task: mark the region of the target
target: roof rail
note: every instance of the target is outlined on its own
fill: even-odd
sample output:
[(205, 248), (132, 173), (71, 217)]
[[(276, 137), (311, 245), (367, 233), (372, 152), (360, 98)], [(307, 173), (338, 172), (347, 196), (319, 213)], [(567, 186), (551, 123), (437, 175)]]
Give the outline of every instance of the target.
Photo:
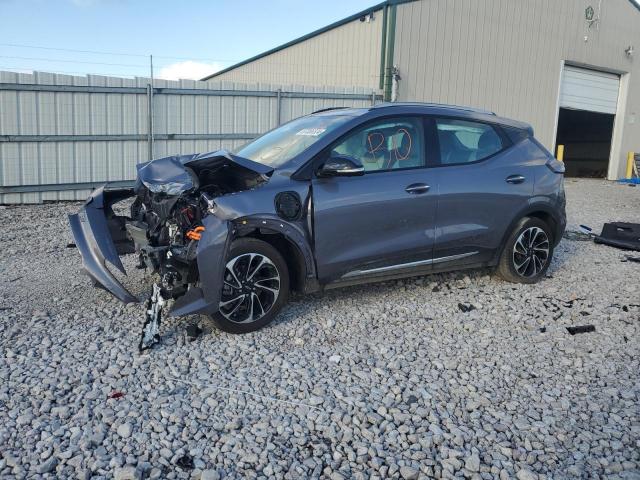
[(322, 112), (334, 110), (343, 109), (353, 108), (354, 107), (339, 106), (337, 107), (330, 107), (321, 109), (311, 112), (311, 114), (314, 114)]
[(496, 115), (495, 112), (479, 108), (464, 106), (445, 104), (422, 102), (385, 102), (374, 105), (372, 108), (379, 108), (388, 107), (396, 105), (429, 107), (445, 109), (457, 110), (473, 112), (494, 115)]

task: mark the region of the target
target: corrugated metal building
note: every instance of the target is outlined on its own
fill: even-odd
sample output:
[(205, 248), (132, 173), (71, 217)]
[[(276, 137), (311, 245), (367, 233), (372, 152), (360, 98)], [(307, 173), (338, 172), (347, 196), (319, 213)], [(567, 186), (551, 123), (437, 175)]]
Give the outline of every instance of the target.
[(532, 124), (540, 141), (553, 152), (558, 144), (565, 145), (568, 175), (623, 177), (628, 151), (640, 151), (640, 57), (640, 7), (632, 0), (389, 0), (359, 13), (219, 72), (207, 79), (253, 82), (288, 82), (306, 85), (342, 85), (351, 83), (381, 89), (388, 99), (447, 103), (479, 107)]

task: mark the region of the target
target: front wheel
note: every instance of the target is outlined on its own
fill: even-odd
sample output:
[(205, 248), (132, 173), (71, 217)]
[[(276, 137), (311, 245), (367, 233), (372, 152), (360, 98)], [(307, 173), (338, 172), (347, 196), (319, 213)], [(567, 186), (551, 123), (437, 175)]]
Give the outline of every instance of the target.
[(279, 252), (271, 245), (263, 241), (251, 238), (242, 238), (232, 243), (226, 262), (219, 311), (213, 315), (212, 319), (218, 328), (228, 333), (248, 333), (259, 329), (271, 322), (287, 302), (289, 290), (289, 275), (286, 263)]
[(550, 227), (542, 220), (532, 217), (524, 217), (515, 228), (509, 237), (505, 245), (498, 265), (497, 272), (501, 277), (510, 282), (531, 284), (539, 281), (545, 274), (550, 264), (553, 253), (553, 239)]

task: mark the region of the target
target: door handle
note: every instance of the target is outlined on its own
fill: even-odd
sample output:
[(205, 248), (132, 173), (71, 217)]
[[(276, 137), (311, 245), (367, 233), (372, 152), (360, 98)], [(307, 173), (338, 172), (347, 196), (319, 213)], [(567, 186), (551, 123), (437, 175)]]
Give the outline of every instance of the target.
[(426, 193), (430, 188), (430, 186), (423, 183), (415, 183), (406, 187), (405, 190), (407, 193), (414, 194), (419, 194)]
[(508, 183), (513, 184), (520, 184), (524, 182), (526, 180), (524, 176), (520, 175), (510, 175), (504, 180)]

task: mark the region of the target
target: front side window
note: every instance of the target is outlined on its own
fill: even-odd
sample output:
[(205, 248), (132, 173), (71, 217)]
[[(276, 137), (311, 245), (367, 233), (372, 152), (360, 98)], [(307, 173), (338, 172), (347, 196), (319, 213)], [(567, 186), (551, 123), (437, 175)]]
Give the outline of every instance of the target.
[(350, 134), (332, 149), (331, 156), (348, 156), (356, 159), (364, 166), (365, 172), (384, 171), (398, 169), (421, 167), (425, 165), (424, 154), (424, 136), (422, 120), (418, 118), (392, 118), (372, 122)]
[(236, 155), (273, 167), (279, 167), (308, 148), (322, 138), (341, 125), (353, 118), (347, 115), (312, 115), (299, 118), (269, 132), (247, 144), (237, 151)]
[(484, 159), (502, 150), (503, 144), (501, 137), (491, 125), (477, 122), (454, 119), (436, 119), (438, 140), (440, 145), (440, 154), (441, 164), (445, 165), (462, 164), (474, 162)]

